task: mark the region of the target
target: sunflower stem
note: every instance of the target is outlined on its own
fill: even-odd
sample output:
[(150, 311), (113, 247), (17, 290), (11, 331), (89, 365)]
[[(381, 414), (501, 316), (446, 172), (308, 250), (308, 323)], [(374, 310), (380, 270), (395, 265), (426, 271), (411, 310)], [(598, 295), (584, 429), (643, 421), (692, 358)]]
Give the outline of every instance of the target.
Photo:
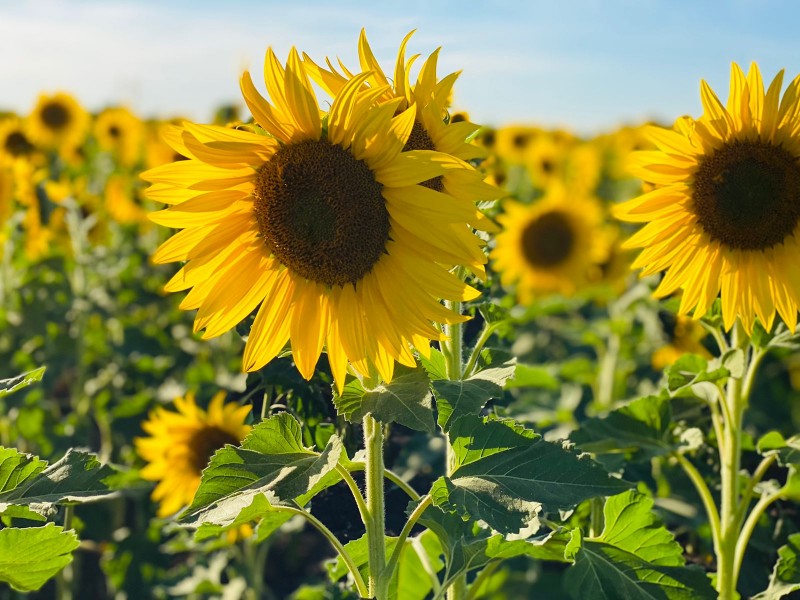
[(720, 523), (720, 543), (717, 552), (718, 569), (717, 574), (717, 588), (720, 600), (733, 600), (736, 596), (736, 587), (738, 576), (736, 563), (737, 547), (740, 537), (743, 514), (739, 511), (740, 499), (740, 477), (743, 417), (755, 376), (762, 354), (752, 347), (741, 323), (737, 319), (731, 337), (731, 347), (745, 350), (745, 377), (729, 378), (722, 400), (725, 418), (723, 424), (723, 443), (720, 448), (721, 490)]
[(388, 597), (388, 590), (389, 578), (385, 577), (386, 558), (385, 553), (384, 475), (383, 448), (383, 425), (368, 413), (363, 420), (363, 425), (366, 454), (366, 501), (368, 517), (365, 524), (368, 544), (369, 574), (369, 597), (378, 600), (383, 600)]
[[(462, 345), (463, 335), (462, 323), (444, 324), (444, 333), (447, 339), (440, 343), (445, 360), (445, 369), (448, 380), (459, 381), (464, 378), (463, 351)], [(467, 595), (467, 585), (466, 574), (464, 573), (456, 578), (447, 590), (447, 600), (464, 600)], [(445, 465), (446, 475), (451, 477), (456, 467), (456, 457), (449, 441), (445, 445), (446, 450)], [(462, 312), (462, 303), (458, 301), (445, 301), (445, 306), (460, 316)], [(463, 280), (465, 275), (464, 269), (459, 267), (456, 271), (456, 275)]]

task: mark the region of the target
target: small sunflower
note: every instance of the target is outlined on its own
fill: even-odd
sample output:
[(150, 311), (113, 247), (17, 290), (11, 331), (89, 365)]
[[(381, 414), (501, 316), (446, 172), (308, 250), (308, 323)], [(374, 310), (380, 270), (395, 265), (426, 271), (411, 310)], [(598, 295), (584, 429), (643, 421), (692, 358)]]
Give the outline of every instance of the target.
[(188, 124), (171, 129), (167, 140), (186, 160), (157, 167), (142, 176), (154, 184), (147, 192), (152, 199), (174, 205), (150, 216), (155, 223), (183, 229), (155, 251), (154, 262), (188, 261), (166, 286), (167, 292), (191, 289), (180, 308), (198, 310), (194, 330), (205, 329), (204, 339), (223, 334), (258, 308), (244, 351), (243, 366), (246, 371), (257, 371), (276, 356), (290, 339), (295, 364), (303, 377), (311, 378), (324, 345), (336, 384), (342, 388), (348, 362), (361, 374), (391, 379), (395, 362), (415, 366), (411, 345), (427, 356), (431, 339), (442, 338), (434, 323), (455, 323), (466, 319), (442, 307), (438, 299), (468, 300), (479, 294), (448, 271), (448, 265), (464, 265), (481, 271), (486, 260), (479, 238), (465, 225), (475, 217), (475, 204), (418, 184), (465, 167), (463, 161), (432, 151), (403, 152), (417, 120), (415, 106), (400, 111), (401, 98), (376, 104), (376, 96), (388, 93), (388, 87), (364, 88), (369, 73), (353, 77), (334, 98), (324, 121), (303, 62), (294, 48), (285, 68), (270, 49), (266, 55), (265, 78), (271, 102), (259, 95), (247, 71), (240, 80), (244, 97), (262, 133)]
[(528, 146), (525, 155), (525, 162), (532, 182), (535, 188), (545, 190), (553, 183), (564, 179), (567, 158), (570, 146), (564, 133), (555, 136), (555, 132), (543, 132), (534, 138)]
[(535, 127), (519, 125), (513, 125), (500, 128), (495, 131), (495, 137), (494, 152), (503, 160), (512, 164), (524, 164), (526, 155), (533, 142), (540, 136), (541, 131)]
[(225, 392), (219, 392), (213, 398), (207, 411), (198, 407), (193, 393), (175, 399), (176, 412), (159, 407), (151, 412), (142, 427), (148, 436), (134, 439), (137, 453), (148, 463), (141, 471), (141, 476), (146, 480), (158, 482), (152, 494), (152, 499), (159, 503), (157, 514), (161, 517), (171, 516), (191, 502), (200, 483), (201, 474), (214, 452), (227, 444), (238, 445), (250, 431), (250, 426), (244, 423), (251, 407), (225, 402)]
[(70, 149), (80, 145), (83, 141), (89, 125), (89, 116), (73, 96), (62, 92), (51, 95), (40, 95), (36, 104), (28, 119), (30, 135), (32, 142), (44, 148), (53, 149), (65, 148)]
[(594, 265), (603, 258), (604, 249), (597, 245), (597, 232), (602, 220), (602, 212), (598, 203), (589, 197), (568, 197), (562, 189), (554, 188), (541, 200), (529, 205), (510, 200), (503, 203), (503, 213), (497, 218), (504, 230), (496, 236), (496, 245), (490, 256), (504, 286), (510, 287), (516, 284), (518, 299), (523, 304), (529, 304), (537, 295), (557, 292), (566, 295), (573, 294), (588, 283)]
[(36, 152), (36, 147), (31, 141), (28, 133), (22, 120), (12, 117), (0, 120), (0, 161), (27, 160), (31, 158)]
[(102, 150), (113, 153), (123, 165), (130, 166), (136, 163), (140, 156), (144, 137), (143, 133), (144, 127), (141, 121), (130, 111), (123, 107), (104, 109), (97, 117), (94, 126), (94, 132), (99, 146)]
[(656, 186), (652, 191), (618, 206), (615, 214), (622, 220), (648, 223), (625, 243), (627, 247), (644, 249), (632, 265), (646, 275), (665, 270), (665, 275), (654, 294), (659, 298), (683, 289), (679, 313), (702, 317), (719, 294), (721, 298), (724, 327), (730, 329), (738, 316), (746, 331), (751, 333), (756, 315), (768, 331), (772, 326), (776, 311), (791, 330), (795, 330), (800, 293), (800, 150), (800, 76), (796, 77), (781, 100), (783, 72), (777, 74), (766, 92), (757, 64), (752, 64), (747, 77), (734, 62), (727, 106), (723, 105), (705, 81), (700, 83), (704, 115), (697, 120), (686, 117), (678, 120), (673, 130), (651, 127), (646, 132), (660, 150), (633, 154), (631, 172)]

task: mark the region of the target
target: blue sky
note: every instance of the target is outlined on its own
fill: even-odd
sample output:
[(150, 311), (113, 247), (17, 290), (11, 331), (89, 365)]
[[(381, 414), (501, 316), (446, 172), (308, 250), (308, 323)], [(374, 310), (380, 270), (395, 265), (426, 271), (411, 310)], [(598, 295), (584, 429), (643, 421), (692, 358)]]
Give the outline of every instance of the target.
[(456, 88), (455, 108), (467, 110), (475, 121), (496, 125), (519, 123), (568, 127), (586, 135), (650, 118), (670, 121), (679, 115), (700, 113), (699, 80), (704, 77), (725, 99), (731, 60), (746, 66), (755, 59), (768, 80), (783, 67), (788, 81), (800, 72), (800, 36), (796, 34), (800, 3), (786, 0), (685, 1), (681, 0), (601, 0), (441, 2), (425, 0), (383, 2), (325, 1), (246, 1), (20, 0), (0, 0), (0, 106), (25, 114), (41, 91), (68, 90), (92, 110), (111, 104), (126, 104), (144, 116), (180, 116), (208, 121), (216, 104), (239, 100), (238, 75), (245, 68), (260, 72), (265, 48), (270, 45), (284, 58), (292, 44), (321, 60), (325, 55), (338, 56), (355, 68), (358, 31), (364, 26), (377, 57), (391, 73), (398, 46), (406, 31), (417, 28), (409, 50), (426, 55), (441, 45), (440, 73), (463, 71)]

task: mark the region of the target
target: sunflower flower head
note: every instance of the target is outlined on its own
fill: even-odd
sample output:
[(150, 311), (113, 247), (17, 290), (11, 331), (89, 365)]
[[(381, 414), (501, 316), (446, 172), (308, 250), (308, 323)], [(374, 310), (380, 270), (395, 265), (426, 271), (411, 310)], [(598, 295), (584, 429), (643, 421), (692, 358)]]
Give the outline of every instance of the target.
[(511, 200), (504, 201), (502, 214), (497, 218), (504, 228), (496, 237), (496, 244), (490, 256), (504, 286), (509, 287), (516, 286), (517, 297), (522, 304), (528, 304), (538, 296), (551, 293), (574, 294), (586, 286), (598, 264), (608, 256), (608, 249), (605, 244), (605, 236), (601, 235), (602, 211), (598, 202), (591, 196), (573, 195), (562, 187), (553, 185), (542, 199), (532, 204), (525, 204)]
[(706, 82), (701, 82), (701, 97), (705, 113), (698, 119), (680, 118), (672, 130), (650, 127), (646, 131), (659, 150), (634, 153), (631, 162), (631, 172), (656, 186), (646, 194), (617, 206), (616, 214), (620, 219), (647, 224), (626, 242), (627, 247), (644, 249), (633, 264), (644, 275), (666, 271), (655, 293), (658, 298), (683, 290), (679, 313), (702, 317), (718, 295), (721, 300), (724, 328), (730, 329), (738, 317), (749, 334), (757, 316), (767, 331), (772, 327), (776, 312), (791, 330), (795, 330), (800, 299), (800, 194), (800, 75), (793, 80), (781, 98), (783, 71), (774, 78), (766, 91), (757, 64), (752, 64), (746, 76), (735, 62), (732, 66), (729, 98), (725, 106)]
[(34, 108), (28, 119), (29, 133), (32, 142), (44, 148), (70, 151), (82, 143), (89, 126), (89, 115), (72, 95), (63, 92), (59, 92), (51, 95), (44, 94), (40, 95)]
[(359, 374), (391, 380), (395, 361), (413, 367), (412, 346), (427, 356), (431, 340), (442, 339), (437, 323), (453, 323), (465, 319), (442, 306), (439, 299), (468, 300), (479, 294), (448, 271), (455, 264), (481, 272), (486, 261), (481, 241), (467, 225), (477, 218), (474, 203), (419, 184), (470, 166), (458, 159), (432, 150), (404, 151), (417, 117), (416, 104), (402, 110), (402, 98), (376, 102), (389, 88), (364, 85), (374, 72), (356, 75), (335, 92), (327, 114), (321, 111), (304, 64), (294, 48), (285, 67), (269, 49), (264, 72), (269, 101), (258, 92), (248, 72), (241, 77), (242, 94), (256, 121), (255, 132), (187, 123), (167, 130), (166, 140), (185, 160), (156, 167), (142, 176), (151, 182), (149, 197), (172, 206), (149, 216), (158, 224), (183, 229), (155, 251), (154, 262), (186, 261), (166, 286), (167, 291), (190, 290), (180, 307), (198, 310), (194, 328), (208, 338), (222, 334), (256, 311), (242, 358), (245, 371), (258, 370), (275, 357), (290, 340), (294, 362), (303, 377), (311, 378), (324, 346), (336, 384), (341, 390), (349, 363)]
[(141, 471), (141, 475), (145, 480), (158, 482), (152, 494), (153, 500), (159, 503), (157, 513), (160, 518), (172, 515), (191, 502), (200, 483), (202, 471), (208, 464), (214, 452), (227, 444), (238, 445), (250, 431), (250, 426), (244, 423), (251, 407), (225, 402), (225, 392), (219, 392), (213, 398), (207, 411), (197, 406), (194, 395), (190, 393), (175, 399), (176, 412), (158, 406), (141, 426), (148, 436), (135, 439), (136, 452), (148, 463)]

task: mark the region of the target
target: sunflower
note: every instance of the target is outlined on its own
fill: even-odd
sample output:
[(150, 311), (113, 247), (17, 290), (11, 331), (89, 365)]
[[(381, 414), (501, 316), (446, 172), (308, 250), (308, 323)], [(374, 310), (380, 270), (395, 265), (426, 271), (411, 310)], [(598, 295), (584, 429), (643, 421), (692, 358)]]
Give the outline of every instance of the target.
[(440, 330), (432, 323), (455, 323), (466, 319), (444, 308), (438, 299), (469, 300), (480, 294), (448, 271), (447, 265), (462, 265), (481, 270), (486, 260), (480, 241), (465, 224), (475, 218), (475, 204), (417, 184), (468, 167), (461, 160), (433, 151), (401, 152), (412, 134), (417, 113), (414, 106), (400, 111), (400, 98), (376, 106), (375, 97), (387, 92), (387, 87), (365, 88), (369, 73), (353, 77), (334, 98), (324, 122), (306, 68), (293, 48), (285, 69), (270, 48), (266, 56), (265, 77), (270, 103), (257, 92), (247, 71), (241, 78), (242, 93), (260, 128), (267, 134), (187, 123), (170, 130), (167, 141), (188, 160), (160, 166), (142, 175), (154, 184), (147, 192), (152, 199), (174, 205), (150, 216), (155, 223), (184, 229), (156, 250), (154, 262), (189, 261), (166, 285), (167, 292), (192, 288), (180, 308), (198, 309), (194, 330), (205, 329), (204, 339), (227, 332), (259, 306), (244, 349), (243, 366), (246, 371), (258, 370), (278, 354), (290, 339), (295, 364), (303, 377), (311, 378), (324, 345), (336, 383), (341, 390), (348, 362), (361, 374), (391, 379), (395, 362), (415, 366), (411, 345), (427, 356), (431, 339), (441, 339)]
[(679, 313), (686, 314), (693, 309), (694, 318), (702, 317), (719, 294), (721, 301), (724, 327), (730, 330), (738, 316), (746, 331), (751, 333), (756, 315), (768, 331), (772, 326), (776, 311), (791, 330), (795, 330), (800, 294), (800, 176), (800, 75), (792, 82), (781, 100), (782, 71), (775, 77), (766, 92), (757, 64), (752, 65), (746, 77), (734, 62), (728, 103), (725, 107), (705, 81), (700, 83), (704, 114), (699, 119), (679, 118), (673, 130), (649, 127), (648, 134), (660, 150), (633, 154), (632, 173), (657, 186), (652, 191), (618, 206), (617, 216), (623, 220), (648, 223), (625, 243), (630, 248), (644, 248), (632, 267), (643, 268), (642, 275), (667, 271), (654, 294), (659, 298), (683, 289)]
[(567, 158), (569, 150), (569, 145), (563, 133), (558, 135), (550, 132), (542, 132), (528, 144), (525, 154), (525, 163), (532, 182), (535, 188), (545, 190), (554, 182), (563, 180)]
[(494, 149), (497, 155), (505, 161), (514, 164), (523, 164), (527, 153), (533, 142), (538, 138), (541, 133), (539, 129), (533, 127), (520, 125), (513, 125), (497, 129), (495, 133), (495, 142)]
[(73, 148), (80, 145), (83, 141), (89, 125), (89, 116), (77, 101), (69, 94), (60, 92), (52, 95), (40, 95), (36, 104), (28, 119), (31, 142), (48, 149)]
[[(361, 70), (371, 73), (366, 82), (373, 88), (385, 90), (377, 98), (378, 103), (399, 101), (398, 109), (416, 105), (416, 119), (403, 150), (433, 150), (444, 153), (462, 161), (484, 158), (487, 154), (482, 147), (468, 142), (481, 127), (466, 120), (454, 121), (447, 117), (454, 84), (459, 74), (453, 72), (439, 80), (436, 73), (439, 49), (433, 52), (422, 64), (416, 83), (412, 85), (408, 74), (418, 55), (405, 59), (406, 47), (414, 31), (406, 35), (400, 46), (395, 65), (392, 85), (376, 60), (368, 42), (365, 31), (361, 29), (358, 50)], [(441, 176), (427, 180), (421, 184), (437, 192), (443, 192), (463, 201), (477, 201), (494, 200), (502, 194), (498, 189), (482, 181), (483, 175), (463, 161), (458, 169), (449, 169)], [(322, 68), (304, 54), (304, 62), (311, 77), (332, 95), (338, 94), (355, 75), (340, 63), (341, 75), (327, 59), (328, 69)], [(487, 231), (496, 231), (495, 225), (478, 210), (467, 222), (473, 227)]]
[(543, 199), (531, 205), (509, 200), (503, 204), (503, 213), (497, 218), (504, 229), (496, 236), (496, 245), (490, 256), (504, 286), (509, 287), (515, 284), (520, 303), (528, 304), (539, 294), (558, 292), (567, 295), (573, 294), (588, 283), (593, 268), (607, 253), (598, 240), (597, 232), (602, 220), (602, 212), (598, 203), (590, 197), (568, 196), (563, 189), (554, 186)]
[(198, 407), (192, 392), (174, 400), (177, 412), (158, 407), (151, 412), (142, 427), (148, 436), (134, 439), (137, 453), (148, 463), (141, 471), (141, 476), (146, 480), (158, 482), (152, 494), (153, 500), (159, 503), (157, 514), (160, 518), (172, 515), (191, 502), (200, 483), (201, 474), (214, 452), (227, 444), (238, 445), (251, 429), (244, 423), (251, 407), (225, 402), (225, 392), (219, 392), (212, 399), (207, 411)]
[(97, 117), (94, 126), (94, 132), (99, 146), (102, 150), (113, 153), (123, 165), (130, 166), (136, 163), (141, 154), (143, 139), (143, 124), (134, 114), (124, 107), (104, 109)]
[(10, 117), (0, 121), (0, 161), (28, 160), (35, 154), (36, 148), (31, 141), (23, 122), (19, 119), (14, 117)]

